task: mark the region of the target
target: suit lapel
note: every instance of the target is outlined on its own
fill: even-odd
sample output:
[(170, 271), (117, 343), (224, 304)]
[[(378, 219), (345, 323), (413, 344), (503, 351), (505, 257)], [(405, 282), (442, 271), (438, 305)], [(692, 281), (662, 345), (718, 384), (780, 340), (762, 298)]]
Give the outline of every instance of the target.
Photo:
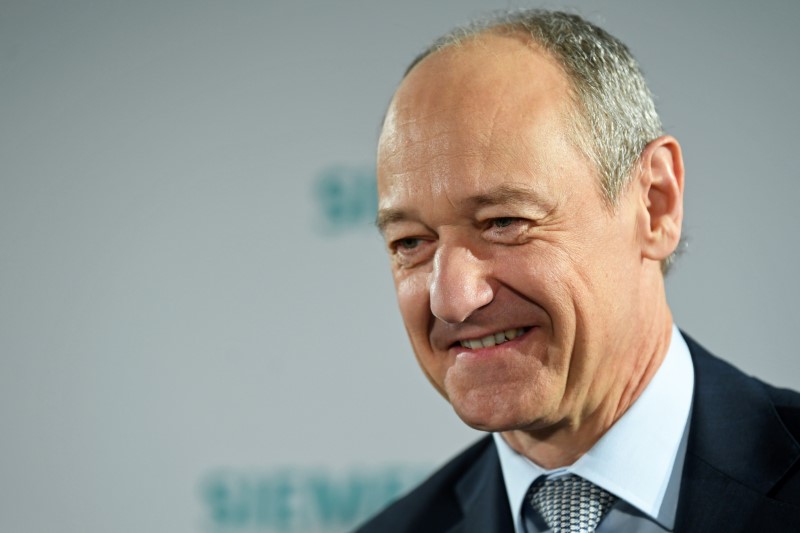
[(785, 429), (775, 410), (770, 397), (760, 383), (710, 355), (690, 338), (684, 334), (692, 355), (695, 371), (695, 391), (687, 452), (681, 485), (676, 524), (676, 532), (738, 531), (755, 516), (762, 514), (763, 509), (772, 505), (766, 496), (800, 458), (800, 447)]
[(463, 513), (462, 520), (449, 529), (447, 533), (513, 533), (513, 524), (498, 456), (494, 443), (492, 442), (480, 457), (458, 482), (455, 489), (457, 497)]

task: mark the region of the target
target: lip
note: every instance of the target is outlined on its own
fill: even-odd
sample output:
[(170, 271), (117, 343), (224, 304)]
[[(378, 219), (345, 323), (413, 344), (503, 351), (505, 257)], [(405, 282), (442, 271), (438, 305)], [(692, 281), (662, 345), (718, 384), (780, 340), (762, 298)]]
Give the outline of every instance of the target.
[[(477, 348), (468, 348), (461, 345), (460, 340), (473, 339), (477, 337), (464, 337), (461, 339), (451, 344), (448, 351), (452, 354), (459, 358), (474, 356), (490, 356), (498, 353), (504, 350), (513, 349), (529, 338), (531, 334), (539, 328), (536, 326), (521, 326), (526, 331), (512, 339), (493, 346)], [(487, 332), (484, 336), (492, 334)], [(511, 329), (519, 329), (517, 328), (508, 328)]]
[(433, 348), (437, 350), (447, 351), (453, 348), (460, 348), (460, 342), (469, 340), (480, 339), (492, 335), (510, 330), (522, 328), (527, 329), (534, 327), (537, 324), (513, 322), (508, 325), (449, 324), (437, 321), (432, 330), (429, 339)]

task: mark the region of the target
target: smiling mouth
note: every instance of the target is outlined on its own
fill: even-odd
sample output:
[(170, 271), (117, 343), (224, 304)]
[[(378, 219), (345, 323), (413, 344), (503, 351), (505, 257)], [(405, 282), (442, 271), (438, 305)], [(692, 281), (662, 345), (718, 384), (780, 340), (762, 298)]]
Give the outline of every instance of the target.
[(470, 349), (476, 349), (492, 347), (497, 345), (502, 344), (522, 335), (531, 328), (515, 328), (485, 336), (485, 337), (474, 339), (470, 339), (459, 341), (460, 346)]

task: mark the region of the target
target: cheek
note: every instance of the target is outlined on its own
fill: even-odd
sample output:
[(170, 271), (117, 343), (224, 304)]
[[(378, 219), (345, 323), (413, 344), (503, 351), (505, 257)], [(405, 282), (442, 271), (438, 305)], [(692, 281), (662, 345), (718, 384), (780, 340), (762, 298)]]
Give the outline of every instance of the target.
[(588, 289), (580, 273), (576, 271), (576, 255), (574, 251), (560, 242), (546, 241), (542, 239), (527, 245), (524, 250), (511, 248), (498, 258), (496, 270), (498, 281), (541, 309), (546, 317), (545, 327), (550, 330), (551, 342), (565, 349), (563, 344), (571, 342), (571, 332), (575, 329), (576, 317), (576, 305), (585, 295)]
[(499, 255), (495, 264), (495, 272), (498, 280), (537, 303), (545, 305), (555, 299), (563, 298), (562, 292), (572, 284), (570, 280), (574, 270), (574, 258), (571, 251), (561, 243), (550, 242), (543, 240), (537, 240), (527, 244), (523, 247), (506, 249), (504, 253)]
[(431, 384), (444, 398), (449, 400), (443, 386), (444, 376), (447, 370), (443, 365), (443, 359), (437, 357), (430, 345), (428, 332), (432, 320), (430, 311), (429, 296), (427, 286), (427, 274), (416, 273), (412, 275), (402, 276), (395, 275), (395, 283), (398, 302), (404, 325), (417, 361), (424, 374)]
[(427, 288), (427, 276), (416, 273), (408, 275), (395, 273), (395, 284), (398, 303), (403, 320), (410, 337), (415, 344), (421, 335), (427, 336), (427, 325), (429, 321), (430, 313), (429, 295)]

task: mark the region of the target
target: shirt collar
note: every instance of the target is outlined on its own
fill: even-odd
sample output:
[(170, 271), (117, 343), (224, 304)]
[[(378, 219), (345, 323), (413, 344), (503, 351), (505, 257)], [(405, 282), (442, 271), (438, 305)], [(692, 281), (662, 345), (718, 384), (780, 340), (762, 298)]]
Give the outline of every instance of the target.
[(498, 433), (493, 435), (497, 447), (510, 505), (513, 511), (516, 530), (520, 532), (521, 506), (531, 483), (538, 477), (570, 472), (580, 476), (611, 492), (657, 522), (668, 528), (673, 527), (675, 508), (670, 509), (665, 514), (662, 508), (673, 471), (680, 475), (680, 469), (673, 469), (676, 459), (682, 462), (683, 457), (677, 457), (690, 413), (694, 379), (694, 372), (688, 347), (674, 324), (668, 353), (653, 378), (637, 400), (587, 453), (570, 466), (554, 470), (546, 470), (514, 451)]

